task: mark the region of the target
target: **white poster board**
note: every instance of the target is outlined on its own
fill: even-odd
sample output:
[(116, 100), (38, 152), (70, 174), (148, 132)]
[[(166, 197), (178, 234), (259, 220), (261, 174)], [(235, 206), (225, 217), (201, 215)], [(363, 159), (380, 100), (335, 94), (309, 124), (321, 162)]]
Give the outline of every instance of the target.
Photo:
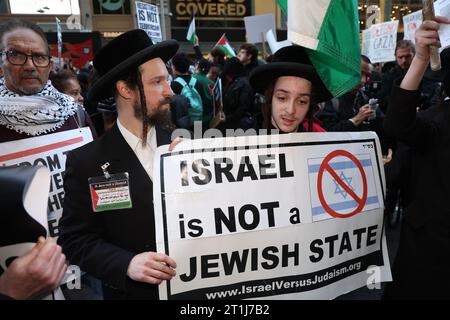
[(154, 43), (162, 42), (162, 36), (159, 17), (158, 12), (158, 7), (155, 5), (147, 3), (136, 1), (136, 12), (138, 28), (143, 30), (147, 32), (147, 33)]
[(371, 275), (368, 271), (374, 265), (378, 272), (377, 282), (392, 280), (383, 226), (383, 216), (385, 183), (380, 144), (375, 133), (359, 133), (300, 133), (281, 135), (189, 140), (182, 142), (171, 154), (166, 146), (158, 148), (154, 170), (154, 194), (157, 250), (171, 256), (177, 263), (177, 274), (172, 280), (163, 282), (159, 287), (160, 299), (331, 299), (366, 285)]
[(404, 30), (404, 38), (405, 40), (409, 40), (415, 43), (415, 33), (416, 31), (422, 23), (423, 19), (422, 18), (422, 10), (419, 10), (407, 15), (406, 14), (403, 18)]
[(392, 21), (373, 25), (369, 28), (369, 32), (363, 32), (363, 48), (365, 53), (370, 59), (372, 63), (395, 61), (395, 50), (397, 39), (398, 21)]
[(273, 54), (279, 50), (280, 49), (284, 47), (292, 45), (292, 42), (288, 40), (281, 41), (277, 41), (276, 36), (271, 28), (266, 34), (266, 39), (268, 43), (272, 54)]
[(246, 30), (247, 43), (261, 43), (263, 40), (261, 34), (265, 35), (269, 30), (276, 30), (275, 25), (275, 18), (273, 14), (264, 14), (266, 15), (261, 15), (244, 17), (244, 21)]
[[(450, 18), (450, 0), (437, 0), (434, 4), (435, 13), (436, 15), (446, 17), (447, 19)], [(440, 51), (441, 51), (447, 47), (450, 46), (450, 25), (446, 24), (440, 24), (439, 35), (441, 43), (441, 46)]]
[(48, 226), (50, 237), (57, 237), (59, 232), (58, 227), (59, 220), (62, 214), (62, 202), (64, 197), (63, 178), (65, 170), (66, 154), (71, 150), (79, 147), (93, 140), (91, 132), (89, 128), (85, 127), (83, 128), (66, 131), (40, 136), (15, 141), (0, 143), (0, 166), (22, 165), (27, 166), (40, 164), (45, 166), (50, 170), (51, 178), (51, 183), (48, 204)]

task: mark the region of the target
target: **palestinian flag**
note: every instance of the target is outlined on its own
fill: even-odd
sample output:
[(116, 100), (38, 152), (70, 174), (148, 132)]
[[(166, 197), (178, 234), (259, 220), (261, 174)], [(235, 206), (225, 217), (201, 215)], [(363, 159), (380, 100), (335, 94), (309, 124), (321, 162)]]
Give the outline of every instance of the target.
[(276, 1), (280, 8), (282, 12), (286, 17), (287, 15), (287, 4), (288, 0), (276, 0)]
[(229, 56), (234, 57), (236, 57), (236, 54), (231, 46), (228, 41), (224, 33), (220, 39), (215, 46), (216, 47), (218, 47), (223, 51)]
[(192, 45), (195, 45), (195, 39), (196, 35), (195, 30), (195, 17), (196, 16), (192, 15), (190, 21), (188, 30), (186, 38)]
[(361, 74), (358, 8), (358, 1), (354, 0), (287, 0), (288, 28), (288, 40), (307, 49), (308, 55), (319, 75), (331, 93), (336, 97), (348, 92), (360, 82)]

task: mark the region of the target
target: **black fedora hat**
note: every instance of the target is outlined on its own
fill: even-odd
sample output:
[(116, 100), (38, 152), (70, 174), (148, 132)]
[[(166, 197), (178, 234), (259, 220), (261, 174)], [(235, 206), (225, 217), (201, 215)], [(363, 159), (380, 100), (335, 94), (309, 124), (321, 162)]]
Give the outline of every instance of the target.
[(113, 86), (118, 79), (145, 62), (158, 57), (165, 62), (169, 61), (179, 48), (178, 42), (174, 40), (168, 40), (154, 44), (145, 31), (139, 29), (135, 29), (127, 32), (115, 38), (103, 47), (100, 50), (94, 57), (93, 62), (94, 67), (99, 77), (88, 92), (88, 99), (97, 101), (111, 96)]
[(294, 45), (291, 46), (283, 47), (274, 54), (274, 62), (256, 67), (251, 73), (249, 79), (250, 83), (257, 93), (264, 94), (268, 86), (276, 79), (283, 76), (291, 76), (300, 77), (309, 80), (312, 84), (316, 97), (316, 103), (331, 100), (333, 97), (317, 73), (303, 47)]

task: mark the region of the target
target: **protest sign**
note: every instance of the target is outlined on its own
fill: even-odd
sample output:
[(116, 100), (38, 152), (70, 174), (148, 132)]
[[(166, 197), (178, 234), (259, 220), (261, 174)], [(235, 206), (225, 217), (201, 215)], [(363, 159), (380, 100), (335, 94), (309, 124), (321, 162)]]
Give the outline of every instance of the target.
[(380, 272), (376, 282), (391, 281), (390, 270), (383, 227), (384, 172), (378, 139), (374, 133), (297, 133), (286, 135), (259, 136), (194, 140), (181, 143), (171, 154), (166, 146), (158, 148), (154, 170), (154, 191), (157, 249), (173, 258), (177, 264), (177, 274), (171, 281), (163, 282), (159, 287), (160, 299), (250, 299), (254, 298), (293, 299), (331, 299), (367, 284), (370, 277), (369, 270), (375, 266)]
[[(450, 15), (450, 1), (448, 0), (437, 0), (434, 4), (434, 8), (436, 16), (440, 16), (448, 18)], [(441, 42), (441, 46), (440, 51), (441, 51), (447, 47), (450, 46), (450, 25), (446, 24), (440, 24), (439, 33), (440, 40)]]
[(268, 43), (271, 50), (272, 55), (273, 54), (280, 49), (284, 47), (292, 45), (292, 44), (293, 43), (288, 40), (281, 41), (277, 41), (274, 33), (272, 29), (266, 33), (266, 39)]
[(160, 24), (158, 12), (158, 7), (155, 5), (147, 3), (136, 1), (136, 8), (137, 22), (138, 28), (143, 30), (147, 32), (148, 36), (151, 38), (154, 43), (162, 42), (162, 37)]
[(398, 21), (394, 21), (390, 22), (386, 22), (372, 25), (369, 29), (369, 32), (363, 30), (363, 54), (367, 55), (370, 59), (372, 63), (395, 61), (395, 50), (397, 39)]
[(247, 42), (250, 43), (260, 43), (264, 41), (261, 35), (261, 33), (265, 35), (269, 30), (276, 30), (275, 25), (275, 18), (273, 14), (264, 14), (266, 15), (261, 15), (244, 17), (244, 21), (246, 30)]
[[(17, 257), (24, 255), (34, 248), (39, 237), (46, 237), (48, 232), (47, 213), (48, 191), (50, 187), (50, 173), (48, 169), (43, 166), (38, 166), (34, 167), (0, 167), (0, 197), (2, 200), (2, 222), (0, 225), (0, 276), (4, 273)], [(64, 299), (61, 289), (57, 288), (49, 295), (42, 297), (43, 300), (50, 300), (54, 299), (59, 300)]]
[(404, 32), (404, 40), (409, 40), (415, 43), (415, 33), (416, 31), (422, 23), (422, 10), (419, 10), (407, 15), (406, 14), (403, 18)]
[(0, 144), (0, 166), (8, 166), (17, 165), (21, 166), (44, 165), (50, 170), (51, 178), (50, 192), (48, 202), (48, 224), (50, 237), (58, 237), (58, 222), (62, 214), (62, 203), (64, 196), (63, 179), (65, 168), (66, 154), (70, 151), (92, 141), (92, 135), (88, 127), (78, 129), (13, 141)]

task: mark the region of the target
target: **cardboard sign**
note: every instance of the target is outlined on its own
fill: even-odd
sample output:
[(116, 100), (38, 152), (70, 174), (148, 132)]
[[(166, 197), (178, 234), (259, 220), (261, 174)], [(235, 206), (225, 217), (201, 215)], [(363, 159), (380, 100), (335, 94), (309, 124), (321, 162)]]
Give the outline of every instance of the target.
[(363, 31), (362, 36), (363, 34), (363, 54), (369, 57), (372, 63), (395, 61), (395, 50), (397, 39), (398, 21), (393, 21), (373, 25), (368, 29)]
[(155, 5), (142, 2), (136, 1), (136, 11), (138, 28), (143, 30), (147, 32), (147, 33), (154, 43), (162, 42), (162, 37), (160, 24), (158, 12), (158, 7)]
[(404, 32), (404, 39), (407, 40), (411, 40), (414, 44), (415, 42), (415, 33), (416, 31), (422, 23), (422, 10), (419, 10), (407, 15), (406, 14), (403, 18)]
[(65, 169), (66, 154), (70, 151), (92, 141), (92, 135), (89, 128), (85, 127), (83, 128), (66, 131), (9, 142), (0, 144), (0, 166), (23, 165), (21, 166), (44, 165), (50, 170), (51, 178), (51, 184), (48, 202), (48, 222), (50, 237), (58, 237), (58, 222), (62, 214), (62, 203), (64, 196), (63, 181), (63, 177)]
[(263, 42), (261, 34), (265, 35), (269, 30), (276, 30), (275, 25), (275, 18), (273, 14), (264, 14), (266, 15), (261, 15), (244, 17), (244, 21), (246, 30), (247, 42), (250, 43), (259, 43)]
[(369, 270), (375, 266), (380, 272), (377, 282), (391, 281), (390, 267), (383, 228), (383, 217), (385, 181), (379, 141), (375, 133), (300, 133), (281, 135), (189, 140), (181, 143), (172, 153), (165, 147), (158, 148), (154, 172), (158, 180), (154, 184), (155, 213), (157, 237), (157, 250), (171, 256), (177, 263), (177, 274), (171, 281), (163, 282), (159, 287), (160, 299), (331, 299), (366, 285), (370, 279)]

